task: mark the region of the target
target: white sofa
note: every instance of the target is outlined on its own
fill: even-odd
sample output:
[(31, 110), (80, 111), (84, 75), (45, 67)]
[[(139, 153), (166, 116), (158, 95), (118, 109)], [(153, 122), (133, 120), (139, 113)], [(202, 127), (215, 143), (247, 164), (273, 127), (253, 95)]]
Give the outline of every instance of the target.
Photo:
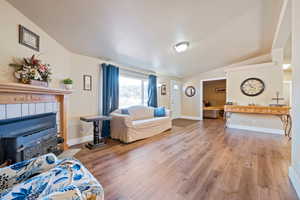
[(111, 123), (111, 136), (113, 139), (117, 139), (125, 143), (129, 143), (138, 140), (150, 137), (161, 133), (172, 128), (171, 112), (166, 109), (166, 117), (154, 117), (154, 108), (150, 107), (142, 106), (133, 106), (128, 108), (128, 114), (122, 114), (121, 109), (119, 109), (111, 113), (112, 118)]

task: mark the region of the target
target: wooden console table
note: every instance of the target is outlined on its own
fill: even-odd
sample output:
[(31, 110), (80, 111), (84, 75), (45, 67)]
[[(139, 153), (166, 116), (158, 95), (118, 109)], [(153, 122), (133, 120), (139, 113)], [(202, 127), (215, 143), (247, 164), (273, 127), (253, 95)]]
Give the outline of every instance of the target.
[(0, 104), (11, 104), (34, 103), (58, 102), (60, 106), (59, 108), (60, 112), (60, 128), (59, 132), (60, 136), (64, 139), (64, 141), (61, 148), (65, 151), (68, 147), (67, 142), (67, 113), (68, 95), (73, 92), (67, 90), (59, 89), (44, 87), (34, 86), (25, 84), (13, 83), (0, 83)]
[(279, 116), (281, 120), (283, 123), (285, 134), (287, 136), (291, 139), (291, 132), (292, 122), (290, 114), (290, 110), (291, 108), (287, 106), (280, 107), (270, 106), (248, 106), (230, 105), (225, 105), (224, 108), (225, 127), (227, 127), (227, 122), (230, 117), (232, 113), (240, 113), (255, 114), (259, 114), (272, 115)]

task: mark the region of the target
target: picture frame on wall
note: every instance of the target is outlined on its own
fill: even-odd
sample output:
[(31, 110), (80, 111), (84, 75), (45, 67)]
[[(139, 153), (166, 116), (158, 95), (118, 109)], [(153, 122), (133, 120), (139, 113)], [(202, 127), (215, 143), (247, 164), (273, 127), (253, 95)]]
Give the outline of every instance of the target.
[(40, 36), (33, 32), (21, 25), (19, 25), (19, 43), (22, 45), (39, 52), (40, 48)]
[(90, 75), (83, 75), (83, 90), (90, 91), (92, 91), (92, 76)]
[(167, 91), (166, 84), (162, 84), (161, 87), (161, 95), (166, 95), (167, 93)]
[(215, 92), (218, 93), (225, 93), (226, 92), (226, 88), (215, 88)]

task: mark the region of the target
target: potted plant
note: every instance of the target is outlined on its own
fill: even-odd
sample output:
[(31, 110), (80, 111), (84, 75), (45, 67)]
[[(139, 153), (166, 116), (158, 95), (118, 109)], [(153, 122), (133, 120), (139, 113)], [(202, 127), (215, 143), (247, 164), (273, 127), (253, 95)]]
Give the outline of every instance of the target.
[(65, 86), (65, 87), (67, 90), (71, 90), (73, 87), (73, 80), (69, 78), (67, 78), (63, 80), (63, 82)]
[(48, 87), (48, 82), (52, 81), (50, 77), (52, 73), (51, 74), (51, 69), (49, 64), (45, 64), (40, 60), (35, 57), (35, 55), (34, 55), (29, 58), (24, 58), (14, 63), (10, 64), (10, 66), (15, 68), (14, 77), (21, 83), (34, 85), (39, 86), (43, 86)]

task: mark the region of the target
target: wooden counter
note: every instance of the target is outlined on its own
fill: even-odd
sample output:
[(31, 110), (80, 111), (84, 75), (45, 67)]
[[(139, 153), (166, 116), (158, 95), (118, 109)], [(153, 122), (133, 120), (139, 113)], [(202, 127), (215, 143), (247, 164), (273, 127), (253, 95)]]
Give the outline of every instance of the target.
[(224, 111), (227, 112), (243, 113), (258, 114), (265, 114), (276, 115), (280, 115), (289, 114), (289, 112), (291, 108), (287, 106), (280, 107), (270, 106), (249, 106), (231, 105), (225, 105), (224, 107)]
[(231, 115), (231, 113), (240, 113), (253, 114), (257, 114), (272, 115), (279, 116), (283, 124), (285, 132), (285, 135), (291, 138), (291, 132), (292, 122), (290, 114), (290, 110), (291, 108), (287, 106), (278, 107), (274, 106), (249, 106), (231, 105), (225, 105), (224, 108), (224, 116), (226, 123), (225, 122), (225, 127), (227, 127), (227, 122)]

